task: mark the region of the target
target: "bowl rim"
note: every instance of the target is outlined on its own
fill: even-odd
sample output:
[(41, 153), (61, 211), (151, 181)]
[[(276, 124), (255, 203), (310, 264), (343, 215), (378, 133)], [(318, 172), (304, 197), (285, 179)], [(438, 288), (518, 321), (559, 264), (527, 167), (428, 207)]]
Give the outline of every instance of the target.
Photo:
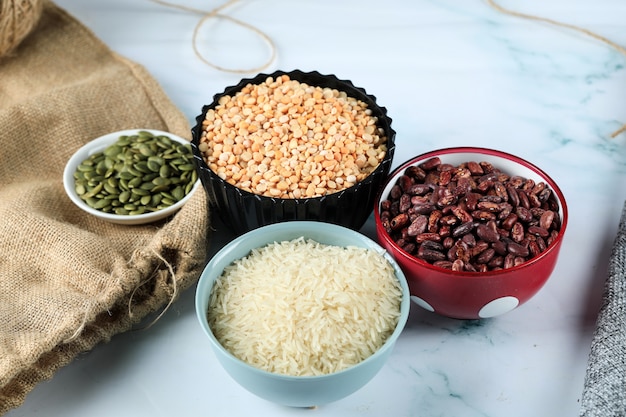
[[(195, 302), (195, 313), (203, 331), (209, 338), (213, 348), (218, 350), (230, 360), (235, 362), (252, 372), (274, 379), (289, 381), (315, 381), (351, 372), (376, 360), (390, 349), (392, 349), (407, 323), (411, 304), (408, 282), (401, 268), (389, 253), (375, 241), (361, 233), (342, 226), (326, 222), (299, 220), (294, 220), (261, 226), (235, 238), (219, 250), (206, 265), (201, 274), (196, 287)], [(207, 300), (212, 291), (215, 281), (221, 276), (223, 269), (217, 270), (215, 265), (225, 261), (227, 266), (239, 258), (234, 258), (228, 262), (230, 252), (240, 246), (246, 247), (250, 250), (262, 246), (247, 246), (246, 241), (252, 237), (264, 235), (272, 232), (281, 233), (287, 233), (301, 231), (303, 236), (314, 231), (318, 233), (323, 229), (322, 234), (332, 229), (359, 242), (357, 246), (374, 250), (381, 255), (392, 265), (402, 290), (402, 297), (400, 307), (400, 315), (396, 326), (385, 342), (371, 355), (360, 362), (339, 371), (328, 374), (295, 376), (271, 372), (254, 366), (236, 357), (217, 340), (210, 327), (206, 318), (207, 311), (203, 298), (204, 291), (208, 291)], [(271, 238), (272, 242), (279, 241)]]
[[(568, 221), (568, 209), (564, 195), (557, 183), (543, 170), (534, 164), (516, 155), (503, 151), (491, 148), (471, 146), (460, 146), (443, 148), (428, 151), (407, 160), (401, 164), (389, 174), (381, 190), (376, 197), (374, 211), (374, 218), (376, 230), (393, 249), (395, 256), (399, 255), (405, 260), (413, 262), (426, 269), (440, 273), (446, 273), (456, 277), (470, 279), (494, 277), (507, 273), (526, 269), (541, 261), (552, 252), (558, 249), (562, 242)], [(557, 196), (561, 213), (561, 225), (558, 235), (546, 249), (538, 255), (516, 266), (500, 270), (492, 270), (484, 272), (454, 271), (436, 266), (406, 252), (392, 240), (383, 227), (380, 217), (380, 207), (385, 189), (393, 181), (408, 167), (414, 165), (419, 161), (423, 161), (432, 157), (453, 154), (462, 154), (464, 153), (481, 154), (505, 159), (522, 166), (534, 172), (546, 182)]]
[(116, 141), (120, 136), (127, 135), (132, 135), (142, 131), (150, 132), (154, 135), (164, 135), (177, 142), (183, 144), (190, 144), (190, 141), (183, 138), (173, 133), (155, 129), (143, 128), (133, 128), (112, 132), (102, 135), (91, 140), (75, 150), (66, 163), (63, 173), (63, 184), (66, 194), (75, 205), (84, 211), (94, 216), (114, 223), (132, 225), (150, 223), (165, 218), (179, 210), (191, 197), (200, 186), (200, 181), (198, 177), (191, 190), (185, 197), (169, 207), (153, 212), (135, 215), (120, 215), (112, 213), (108, 213), (89, 207), (76, 193), (74, 187), (75, 181), (73, 175), (76, 168), (84, 159), (93, 154), (102, 151), (108, 146)]
[[(372, 174), (385, 170), (392, 163), (396, 147), (395, 138), (397, 133), (392, 126), (392, 119), (388, 116), (387, 108), (378, 104), (376, 96), (367, 93), (366, 89), (354, 85), (351, 80), (341, 79), (334, 74), (323, 74), (318, 71), (305, 71), (298, 69), (288, 71), (284, 70), (277, 70), (271, 73), (259, 73), (252, 77), (241, 79), (237, 84), (228, 86), (221, 92), (214, 95), (211, 103), (204, 105), (201, 112), (196, 118), (196, 123), (192, 128), (192, 138), (191, 143), (197, 170), (206, 171), (210, 177), (224, 187), (235, 190), (245, 197), (250, 198), (254, 197), (261, 201), (292, 201), (299, 203), (318, 200), (322, 201), (327, 198), (340, 198), (342, 194), (355, 192), (358, 188), (371, 183), (376, 177)], [(274, 197), (266, 196), (241, 189), (223, 179), (209, 167), (198, 148), (202, 131), (201, 127), (208, 111), (218, 105), (221, 97), (235, 94), (245, 87), (248, 83), (258, 83), (269, 77), (275, 77), (287, 74), (291, 77), (305, 77), (310, 76), (330, 79), (332, 83), (338, 83), (356, 91), (365, 97), (380, 111), (377, 124), (387, 132), (387, 148), (384, 158), (375, 169), (362, 180), (349, 187), (320, 196), (300, 198)]]

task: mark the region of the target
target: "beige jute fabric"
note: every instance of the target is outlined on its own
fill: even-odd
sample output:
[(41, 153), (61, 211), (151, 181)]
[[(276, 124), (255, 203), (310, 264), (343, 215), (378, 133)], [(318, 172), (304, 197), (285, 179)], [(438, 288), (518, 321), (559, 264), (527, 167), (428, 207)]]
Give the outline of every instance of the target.
[(75, 150), (91, 139), (110, 132), (132, 128), (162, 129), (189, 139), (190, 132), (187, 120), (167, 98), (160, 87), (144, 68), (113, 53), (79, 22), (52, 3), (45, 2), (42, 17), (34, 30), (11, 55), (0, 60), (0, 415), (20, 405), (36, 384), (53, 376), (54, 372), (97, 344), (108, 341), (117, 333), (146, 326), (183, 290), (195, 283), (206, 261), (208, 214), (205, 193), (200, 189), (186, 206), (169, 220), (144, 226), (122, 226), (96, 219), (79, 210), (65, 195), (61, 181), (64, 164)]

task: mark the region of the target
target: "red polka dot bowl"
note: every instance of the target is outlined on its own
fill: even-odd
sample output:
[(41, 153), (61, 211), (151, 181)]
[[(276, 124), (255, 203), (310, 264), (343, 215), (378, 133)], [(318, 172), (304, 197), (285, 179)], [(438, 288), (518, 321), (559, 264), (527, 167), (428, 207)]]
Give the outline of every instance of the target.
[[(431, 151), (408, 160), (392, 172), (377, 199), (374, 210), (374, 216), (378, 241), (392, 256), (400, 266), (408, 281), (412, 300), (426, 310), (456, 319), (479, 319), (493, 317), (509, 312), (531, 299), (546, 283), (556, 266), (568, 220), (568, 213), (565, 198), (555, 181), (537, 166), (519, 157), (497, 150), (473, 147), (459, 147)], [(435, 169), (443, 171), (470, 162), (483, 162), (507, 175), (496, 177), (496, 182), (514, 185), (505, 178), (528, 179), (527, 195), (533, 193), (532, 184), (544, 183), (550, 191), (541, 195), (543, 202), (532, 196), (531, 202), (522, 201), (499, 188), (501, 192), (489, 191), (494, 197), (484, 197), (483, 201), (497, 202), (514, 214), (519, 206), (530, 206), (525, 213), (521, 208), (520, 216), (531, 210), (538, 218), (544, 209), (553, 212), (552, 235), (543, 238), (538, 252), (537, 235), (530, 232), (530, 225), (538, 226), (539, 219), (529, 220), (523, 227), (525, 239), (519, 237), (519, 227), (515, 233), (518, 244), (531, 251), (525, 258), (510, 256), (503, 265), (508, 250), (520, 249), (509, 245), (513, 240), (510, 225), (498, 220), (499, 212), (493, 210), (492, 215), (478, 213), (476, 206), (475, 195), (468, 204), (467, 195), (457, 189), (462, 187), (454, 170), (451, 175), (432, 174), (426, 181), (430, 183), (431, 194), (425, 193), (426, 197), (414, 197), (420, 187), (411, 190), (406, 178), (418, 172), (416, 168), (433, 162), (439, 157), (440, 167)], [(498, 232), (496, 237), (489, 233), (488, 247), (500, 249), (490, 251), (492, 263), (482, 266), (476, 262), (479, 250), (472, 251), (481, 237), (468, 238), (466, 243), (452, 243), (462, 239), (463, 231), (454, 231), (462, 224), (476, 236), (479, 225), (483, 230), (491, 219), (491, 230)], [(477, 181), (462, 182), (463, 190), (476, 191)], [(429, 244), (419, 253), (422, 242), (430, 236), (439, 245)], [(482, 181), (494, 176), (477, 172), (474, 177)], [(420, 212), (428, 219), (426, 229), (422, 228), (425, 220), (415, 221)], [(428, 199), (432, 206), (417, 205)], [(466, 268), (458, 268), (463, 262), (472, 264)], [(408, 214), (408, 222), (403, 216), (395, 217), (403, 212)], [(438, 249), (440, 254), (434, 254), (426, 249)], [(481, 204), (481, 208), (497, 207), (489, 204)], [(457, 221), (453, 218), (455, 211), (461, 215)], [(427, 233), (440, 234), (438, 240)], [(442, 211), (441, 215), (430, 215), (437, 210)], [(472, 218), (463, 217), (461, 209)], [(409, 233), (409, 225), (416, 223)], [(392, 210), (390, 201), (396, 201)], [(400, 193), (408, 196), (397, 198)], [(414, 178), (413, 183), (422, 181)]]

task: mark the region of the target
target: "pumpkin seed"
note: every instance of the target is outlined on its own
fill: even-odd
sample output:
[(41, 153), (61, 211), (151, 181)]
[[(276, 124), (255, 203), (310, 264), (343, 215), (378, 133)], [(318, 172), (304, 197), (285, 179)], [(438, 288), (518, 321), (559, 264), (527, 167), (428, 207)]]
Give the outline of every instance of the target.
[(193, 157), (190, 145), (182, 145), (165, 135), (156, 136), (146, 131), (141, 131), (134, 135), (121, 135), (116, 142), (100, 152), (91, 155), (79, 164), (73, 175), (76, 193), (92, 208), (121, 215), (135, 215), (160, 210), (174, 204), (190, 192), (198, 178), (193, 163)]
[(105, 199), (103, 199), (96, 201), (93, 207), (94, 208), (99, 209), (103, 209), (106, 207), (111, 205), (111, 203), (109, 200)]
[(104, 182), (103, 185), (104, 190), (111, 195), (119, 195), (120, 191), (119, 192), (119, 188), (113, 186), (108, 182)]
[(128, 181), (128, 186), (129, 188), (133, 188), (140, 187), (143, 182), (143, 178), (141, 177), (134, 177)]
[(184, 190), (181, 186), (178, 186), (172, 190), (172, 196), (176, 199), (174, 200), (178, 201), (185, 197), (183, 196), (185, 195)]
[(152, 200), (152, 196), (151, 195), (147, 195), (142, 197), (141, 196), (140, 203), (144, 206), (146, 206), (150, 204)]
[(130, 199), (131, 193), (128, 191), (122, 191), (119, 195), (119, 200), (121, 203), (125, 203), (129, 201)]

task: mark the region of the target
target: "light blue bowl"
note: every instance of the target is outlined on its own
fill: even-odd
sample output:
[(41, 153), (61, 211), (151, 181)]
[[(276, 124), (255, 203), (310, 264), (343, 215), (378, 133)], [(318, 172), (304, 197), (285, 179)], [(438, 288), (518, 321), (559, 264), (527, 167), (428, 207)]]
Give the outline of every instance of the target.
[[(202, 328), (208, 337), (217, 358), (229, 375), (243, 387), (252, 393), (271, 402), (294, 407), (308, 407), (317, 406), (339, 400), (353, 393), (362, 387), (376, 375), (386, 362), (395, 344), (407, 321), (410, 307), (410, 296), (407, 281), (401, 269), (386, 251), (371, 239), (353, 230), (333, 224), (307, 221), (290, 221), (257, 228), (235, 239), (218, 252), (209, 262), (202, 273), (197, 286), (196, 295), (196, 313)], [(371, 356), (356, 365), (335, 373), (319, 376), (289, 376), (272, 373), (256, 368), (235, 357), (220, 344), (209, 327), (206, 314), (211, 291), (215, 281), (222, 273), (224, 268), (236, 260), (248, 255), (251, 249), (261, 247), (271, 243), (299, 238), (309, 238), (323, 244), (342, 246), (354, 246), (372, 249), (382, 254), (392, 265), (402, 289), (401, 314), (395, 330), (381, 348)]]

